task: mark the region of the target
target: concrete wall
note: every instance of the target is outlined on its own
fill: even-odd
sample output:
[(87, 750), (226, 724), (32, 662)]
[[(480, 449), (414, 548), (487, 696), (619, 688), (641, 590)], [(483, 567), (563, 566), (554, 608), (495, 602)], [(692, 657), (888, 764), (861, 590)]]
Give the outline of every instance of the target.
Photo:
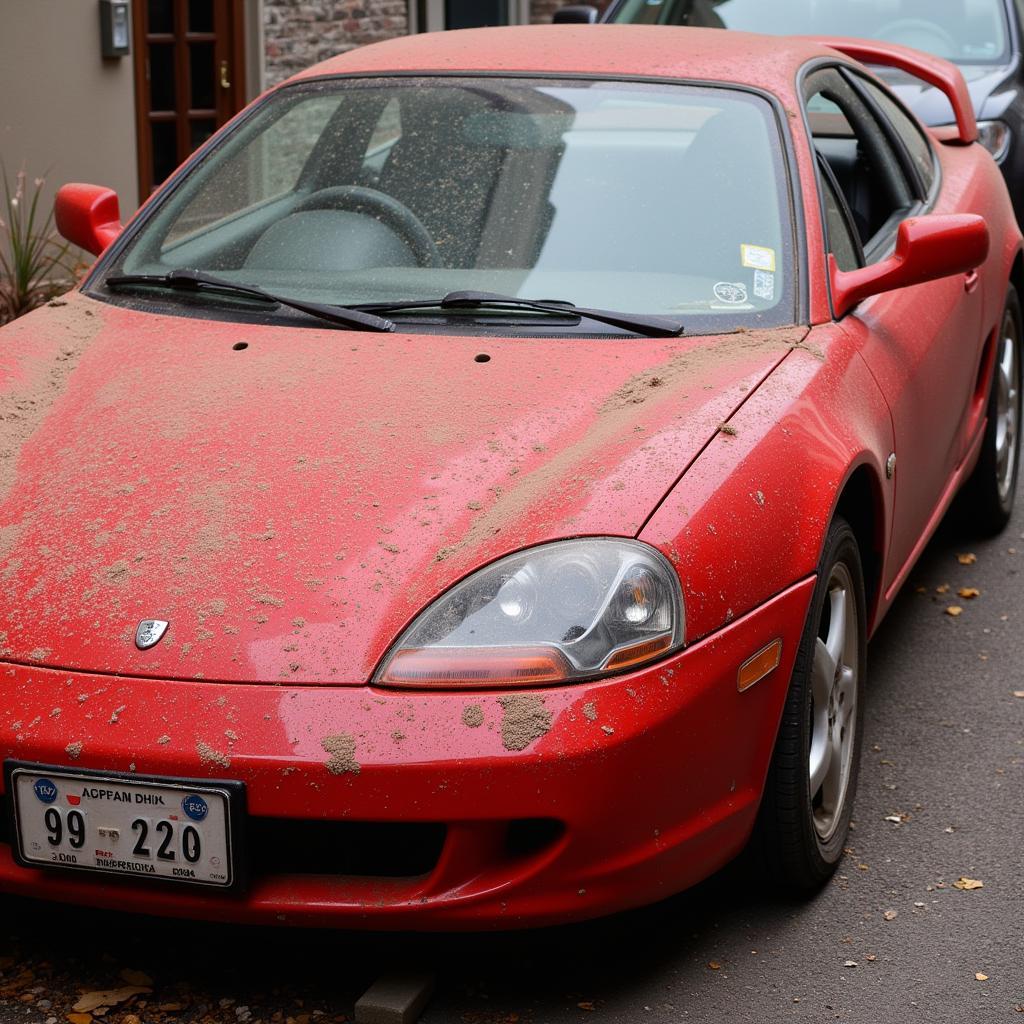
[(71, 180), (107, 185), (118, 192), (123, 215), (135, 211), (138, 201), (132, 56), (110, 61), (101, 59), (98, 0), (0, 0), (0, 157), (11, 177), (25, 162), (30, 181), (49, 170), (44, 195), (50, 198), (58, 186)]

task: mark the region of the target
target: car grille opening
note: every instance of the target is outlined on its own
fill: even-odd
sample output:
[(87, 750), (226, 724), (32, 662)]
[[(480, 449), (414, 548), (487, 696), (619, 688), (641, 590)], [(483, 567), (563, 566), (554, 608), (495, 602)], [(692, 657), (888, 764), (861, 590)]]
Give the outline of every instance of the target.
[(555, 843), (564, 834), (565, 828), (563, 822), (553, 819), (532, 818), (512, 820), (508, 827), (505, 843), (505, 854), (510, 859), (520, 859), (534, 856)]
[(345, 822), (252, 817), (248, 819), (246, 839), (250, 871), (253, 876), (291, 875), (340, 875), (397, 878), (415, 877), (429, 874), (437, 864), (446, 835), (446, 826), (435, 823), (405, 823)]

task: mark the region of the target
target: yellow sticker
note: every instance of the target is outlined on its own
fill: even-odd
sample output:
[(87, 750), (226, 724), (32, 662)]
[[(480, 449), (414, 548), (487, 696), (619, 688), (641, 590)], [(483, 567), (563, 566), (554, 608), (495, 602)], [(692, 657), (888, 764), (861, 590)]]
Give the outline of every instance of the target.
[(741, 244), (741, 258), (743, 267), (769, 272), (776, 272), (776, 255), (775, 250), (771, 248), (747, 244)]

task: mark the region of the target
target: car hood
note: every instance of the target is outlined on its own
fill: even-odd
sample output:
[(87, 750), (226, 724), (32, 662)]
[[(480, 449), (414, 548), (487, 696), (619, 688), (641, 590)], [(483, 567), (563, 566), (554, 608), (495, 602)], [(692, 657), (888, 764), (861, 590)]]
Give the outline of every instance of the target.
[[(907, 73), (891, 68), (873, 67), (874, 72), (889, 85), (906, 106), (910, 108), (926, 125), (935, 126), (955, 123), (955, 116), (949, 100), (942, 91)], [(957, 65), (965, 77), (977, 119), (997, 116), (1001, 111), (991, 111), (986, 108), (988, 101), (1013, 71), (1012, 65)]]
[[(15, 322), (0, 334), (0, 659), (75, 670), (168, 678), (334, 684), (363, 684), (402, 629), (425, 605), (467, 573), (502, 554), (543, 541), (578, 535), (633, 535), (719, 426), (807, 331), (801, 328), (671, 340), (443, 337), (365, 334), (329, 329), (245, 325), (139, 312), (76, 295)], [(150, 618), (169, 622), (165, 637), (148, 651), (136, 649), (136, 627)]]

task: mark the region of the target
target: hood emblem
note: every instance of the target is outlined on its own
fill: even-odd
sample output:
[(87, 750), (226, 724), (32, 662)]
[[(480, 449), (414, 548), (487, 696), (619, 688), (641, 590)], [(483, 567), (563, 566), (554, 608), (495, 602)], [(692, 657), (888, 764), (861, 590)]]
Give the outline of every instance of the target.
[(138, 625), (135, 635), (135, 643), (139, 650), (147, 650), (153, 647), (162, 639), (169, 625), (168, 621), (158, 620), (143, 620)]

